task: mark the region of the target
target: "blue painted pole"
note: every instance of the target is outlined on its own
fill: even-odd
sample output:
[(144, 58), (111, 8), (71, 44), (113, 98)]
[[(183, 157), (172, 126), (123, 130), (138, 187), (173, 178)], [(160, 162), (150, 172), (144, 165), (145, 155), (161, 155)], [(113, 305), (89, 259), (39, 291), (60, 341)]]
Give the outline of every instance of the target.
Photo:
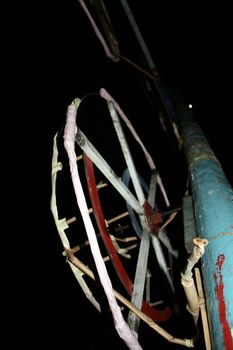
[(212, 350), (233, 350), (233, 190), (225, 175), (221, 165), (210, 146), (203, 132), (192, 116), (192, 112), (188, 109), (178, 110), (178, 114), (184, 143), (184, 148), (190, 177), (195, 216), (196, 230), (199, 237), (207, 239), (209, 243), (206, 248), (205, 253), (201, 260), (201, 264), (206, 303), (210, 329), (212, 346)]

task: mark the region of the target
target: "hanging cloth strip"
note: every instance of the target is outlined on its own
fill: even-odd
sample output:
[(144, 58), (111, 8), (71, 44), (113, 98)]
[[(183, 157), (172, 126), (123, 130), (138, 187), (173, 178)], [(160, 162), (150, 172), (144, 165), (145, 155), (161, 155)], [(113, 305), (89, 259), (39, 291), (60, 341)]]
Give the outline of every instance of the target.
[(64, 134), (64, 145), (68, 155), (71, 175), (75, 193), (78, 206), (80, 210), (81, 214), (89, 241), (91, 250), (102, 285), (106, 294), (113, 317), (116, 330), (119, 335), (125, 342), (130, 349), (135, 350), (143, 349), (142, 348), (137, 339), (137, 335), (128, 326), (123, 317), (119, 306), (114, 295), (110, 278), (109, 278), (106, 267), (102, 258), (95, 231), (89, 215), (88, 207), (86, 201), (79, 175), (76, 159), (77, 157), (75, 151), (75, 136), (77, 131), (76, 120), (77, 109), (80, 103), (80, 99), (75, 99), (73, 103), (68, 106), (66, 122)]
[(79, 0), (79, 2), (81, 6), (86, 14), (91, 24), (96, 35), (100, 41), (108, 58), (115, 62), (119, 61), (119, 58), (111, 53), (111, 52), (105, 40), (97, 26), (92, 17), (90, 13), (83, 0)]

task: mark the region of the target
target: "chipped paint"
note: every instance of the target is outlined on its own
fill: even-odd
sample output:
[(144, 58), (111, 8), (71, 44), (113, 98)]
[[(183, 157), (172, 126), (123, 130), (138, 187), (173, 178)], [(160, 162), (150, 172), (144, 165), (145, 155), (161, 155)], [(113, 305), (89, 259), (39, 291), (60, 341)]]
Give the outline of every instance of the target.
[(215, 157), (213, 152), (200, 127), (197, 126), (190, 111), (184, 111), (181, 117), (182, 131), (182, 135), (184, 139), (185, 150), (191, 181), (194, 209), (196, 229), (197, 234), (200, 238), (205, 237), (209, 242), (206, 252), (201, 260), (203, 283), (205, 294), (208, 317), (211, 333), (211, 341), (213, 350), (233, 350), (231, 329), (233, 328), (233, 239), (232, 231), (233, 219), (233, 189), (226, 177), (221, 165)]
[(216, 296), (218, 300), (218, 304), (219, 318), (220, 321), (222, 326), (223, 339), (224, 345), (226, 350), (233, 350), (233, 344), (231, 332), (229, 324), (227, 320), (226, 313), (226, 306), (224, 298), (224, 287), (222, 273), (222, 268), (225, 258), (224, 254), (222, 254), (218, 256), (216, 264), (216, 270), (214, 273), (214, 277), (216, 288)]

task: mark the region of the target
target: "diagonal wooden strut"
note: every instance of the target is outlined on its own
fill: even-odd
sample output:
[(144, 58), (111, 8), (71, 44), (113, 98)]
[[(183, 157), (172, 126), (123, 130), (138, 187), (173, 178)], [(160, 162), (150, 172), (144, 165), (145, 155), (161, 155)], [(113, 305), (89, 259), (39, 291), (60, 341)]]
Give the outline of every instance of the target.
[[(126, 290), (131, 297), (133, 290), (133, 284), (119, 258), (111, 239), (110, 238), (107, 229), (99, 197), (95, 179), (93, 163), (85, 153), (84, 155), (84, 162), (89, 193), (94, 213), (97, 223), (99, 229), (103, 240), (117, 274), (122, 284)], [(166, 306), (164, 310), (158, 310), (152, 307), (147, 303), (143, 299), (142, 304), (142, 310), (150, 317), (155, 321), (160, 322), (166, 321), (171, 317), (172, 313), (170, 307)]]

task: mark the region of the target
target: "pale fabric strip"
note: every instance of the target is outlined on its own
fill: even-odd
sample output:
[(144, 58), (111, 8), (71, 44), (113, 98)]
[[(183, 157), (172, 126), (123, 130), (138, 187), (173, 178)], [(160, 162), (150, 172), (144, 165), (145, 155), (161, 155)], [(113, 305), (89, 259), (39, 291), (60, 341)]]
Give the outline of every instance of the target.
[(81, 6), (86, 14), (91, 24), (96, 35), (100, 41), (102, 45), (107, 56), (115, 62), (119, 60), (119, 58), (113, 55), (110, 50), (105, 41), (105, 40), (102, 35), (94, 21), (92, 17), (83, 0), (79, 0), (79, 2)]
[(119, 335), (125, 342), (130, 349), (135, 350), (141, 350), (142, 348), (137, 339), (137, 335), (133, 332), (130, 329), (123, 317), (119, 306), (114, 295), (110, 278), (109, 278), (106, 267), (103, 261), (98, 244), (95, 231), (89, 215), (88, 207), (86, 201), (79, 175), (76, 159), (75, 148), (76, 116), (77, 110), (76, 106), (71, 104), (68, 108), (67, 113), (67, 117), (64, 135), (64, 145), (69, 158), (70, 170), (75, 193), (78, 206), (80, 210), (86, 231), (90, 244), (91, 251), (94, 259), (101, 283), (108, 299), (109, 305), (111, 309), (114, 321), (115, 327)]

